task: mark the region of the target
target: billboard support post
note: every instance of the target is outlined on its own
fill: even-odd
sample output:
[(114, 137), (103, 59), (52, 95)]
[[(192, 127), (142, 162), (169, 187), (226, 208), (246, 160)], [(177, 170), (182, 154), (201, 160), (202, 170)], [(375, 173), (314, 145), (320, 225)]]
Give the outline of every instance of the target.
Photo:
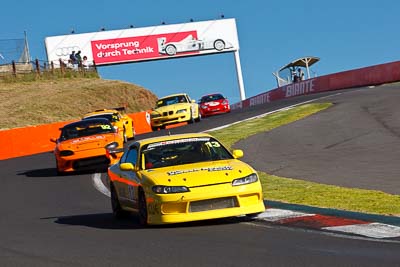
[(244, 85), (242, 73), (241, 68), (241, 66), (239, 54), (239, 50), (235, 50), (237, 51), (234, 51), (234, 55), (235, 59), (237, 76), (240, 93), (240, 100), (242, 101), (246, 99)]

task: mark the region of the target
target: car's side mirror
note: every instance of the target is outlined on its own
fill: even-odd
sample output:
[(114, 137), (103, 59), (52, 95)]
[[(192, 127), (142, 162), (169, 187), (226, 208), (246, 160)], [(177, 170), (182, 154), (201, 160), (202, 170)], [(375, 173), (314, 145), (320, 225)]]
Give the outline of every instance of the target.
[(194, 100), (190, 101), (193, 103), (196, 103), (196, 101)]
[(133, 171), (135, 167), (134, 164), (130, 163), (121, 163), (120, 166), (120, 170), (125, 171)]
[(243, 157), (244, 154), (242, 150), (233, 150), (232, 155), (233, 153), (234, 158), (237, 159)]
[(57, 141), (57, 139), (55, 138), (50, 138), (50, 141), (56, 143)]

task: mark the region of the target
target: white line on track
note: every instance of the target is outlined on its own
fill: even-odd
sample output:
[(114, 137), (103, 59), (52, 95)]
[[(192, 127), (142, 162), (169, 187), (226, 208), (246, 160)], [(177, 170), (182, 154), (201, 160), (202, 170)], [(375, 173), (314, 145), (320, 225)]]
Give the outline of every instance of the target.
[(95, 188), (100, 192), (105, 195), (109, 197), (111, 196), (109, 189), (105, 186), (101, 178), (101, 173), (94, 173), (92, 176), (92, 181)]

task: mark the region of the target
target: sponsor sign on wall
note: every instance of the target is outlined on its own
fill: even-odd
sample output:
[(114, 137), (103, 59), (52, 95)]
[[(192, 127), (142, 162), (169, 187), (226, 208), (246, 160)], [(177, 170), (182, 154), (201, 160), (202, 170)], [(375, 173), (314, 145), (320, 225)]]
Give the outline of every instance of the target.
[(217, 20), (168, 25), (162, 25), (149, 27), (97, 32), (78, 34), (73, 34), (49, 37), (45, 38), (45, 43), (48, 60), (55, 62), (60, 60), (67, 62), (72, 51), (79, 52), (82, 58), (86, 56), (89, 62), (95, 61), (97, 65), (117, 64), (141, 61), (164, 59), (176, 57), (201, 55), (212, 53), (230, 52), (238, 50), (239, 46), (235, 19), (223, 19)]

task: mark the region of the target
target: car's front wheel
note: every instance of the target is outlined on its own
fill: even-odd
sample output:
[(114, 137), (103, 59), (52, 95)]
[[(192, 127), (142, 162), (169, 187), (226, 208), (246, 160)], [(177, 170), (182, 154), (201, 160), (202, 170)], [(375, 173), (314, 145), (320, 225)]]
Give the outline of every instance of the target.
[(166, 54), (171, 56), (176, 54), (177, 50), (175, 46), (173, 45), (167, 45), (165, 49)]
[(113, 214), (115, 218), (120, 219), (126, 216), (126, 211), (123, 210), (119, 202), (117, 194), (113, 185), (110, 186), (111, 198), (111, 203)]
[(139, 196), (139, 222), (142, 226), (146, 226), (147, 225), (148, 217), (147, 207), (145, 194), (142, 189), (141, 191), (140, 189)]
[(200, 122), (201, 120), (201, 115), (199, 111), (199, 116), (198, 116), (196, 120), (195, 118), (195, 122)]

